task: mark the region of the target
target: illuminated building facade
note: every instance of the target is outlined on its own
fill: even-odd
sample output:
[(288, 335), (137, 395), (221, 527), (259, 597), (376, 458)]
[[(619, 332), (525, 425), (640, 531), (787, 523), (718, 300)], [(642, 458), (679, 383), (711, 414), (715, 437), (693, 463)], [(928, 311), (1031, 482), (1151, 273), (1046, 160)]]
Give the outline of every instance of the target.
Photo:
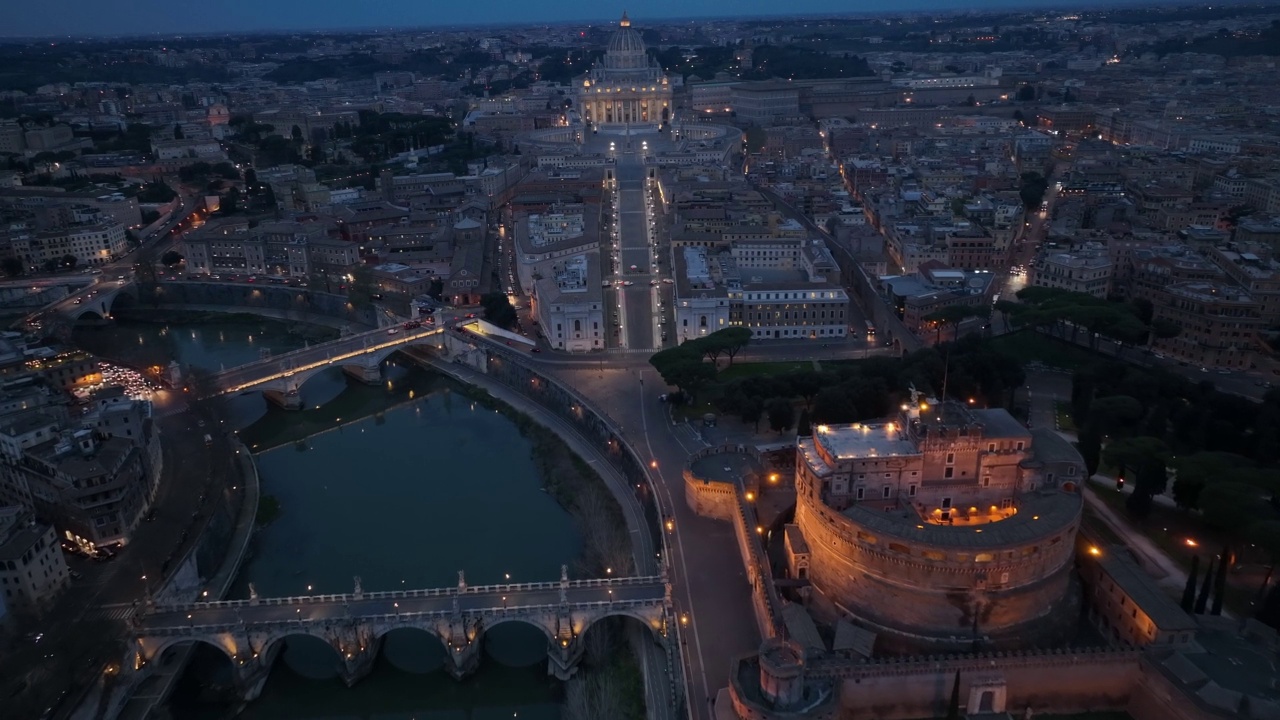
[(854, 618), (899, 649), (1028, 642), (1028, 638), (1070, 632), (1055, 621), (1080, 595), (1072, 589), (1072, 564), (1082, 505), (1083, 462), (1073, 447), (1050, 431), (1028, 430), (1002, 409), (972, 409), (957, 403), (920, 402), (917, 397), (892, 422), (816, 427), (812, 436), (798, 439), (797, 449), (796, 547), (805, 547), (804, 557), (788, 557), (791, 574), (808, 579), (824, 605), (836, 614)]
[(577, 81), (578, 93), (577, 105), (585, 122), (591, 125), (659, 124), (670, 120), (672, 92), (668, 79), (655, 60), (648, 56), (645, 45), (639, 33), (632, 26), (625, 12), (603, 58)]

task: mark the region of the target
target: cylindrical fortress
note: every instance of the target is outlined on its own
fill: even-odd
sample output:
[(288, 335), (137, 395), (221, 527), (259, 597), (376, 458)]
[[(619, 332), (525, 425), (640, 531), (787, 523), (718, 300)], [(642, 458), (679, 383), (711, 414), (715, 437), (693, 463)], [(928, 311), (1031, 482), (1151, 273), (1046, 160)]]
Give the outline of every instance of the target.
[(1076, 486), (1078, 454), (1065, 442), (1015, 427), (990, 411), (954, 410), (970, 421), (961, 431), (930, 431), (918, 418), (904, 417), (902, 424), (819, 427), (813, 438), (800, 438), (797, 455), (795, 525), (803, 542), (793, 544), (792, 567), (800, 567), (821, 598), (817, 604), (847, 615), (876, 632), (895, 650), (921, 650), (971, 647), (975, 641), (988, 646), (1027, 646), (1060, 632), (1075, 620), (1058, 611), (1073, 602), (1073, 554), (1083, 503)]
[(1001, 521), (1011, 527), (985, 527), (980, 535), (971, 528), (951, 528), (923, 525), (855, 505), (841, 513), (823, 505), (814, 495), (801, 493), (797, 499), (796, 520), (809, 548), (808, 579), (828, 601), (876, 628), (924, 640), (957, 638), (966, 643), (974, 637), (990, 636), (995, 642), (1054, 610), (1068, 592), (1079, 511), (1078, 495), (1058, 494), (1066, 512), (1050, 512), (1037, 522), (1029, 517)]

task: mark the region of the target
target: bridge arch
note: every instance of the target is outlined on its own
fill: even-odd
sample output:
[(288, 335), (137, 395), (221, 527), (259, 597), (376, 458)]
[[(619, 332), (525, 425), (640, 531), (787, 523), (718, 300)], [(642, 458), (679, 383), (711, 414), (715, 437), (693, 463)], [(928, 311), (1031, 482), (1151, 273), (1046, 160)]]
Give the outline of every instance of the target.
[(627, 619), (635, 621), (647, 628), (652, 638), (656, 643), (665, 647), (669, 636), (665, 623), (667, 619), (665, 613), (646, 612), (642, 609), (626, 607), (611, 608), (600, 614), (583, 628), (580, 635), (584, 635), (597, 625), (612, 618)]
[(503, 625), (515, 623), (534, 627), (541, 632), (549, 644), (553, 644), (557, 642), (554, 628), (548, 626), (538, 618), (521, 613), (516, 613), (509, 615), (502, 615), (486, 619), (482, 628), (482, 632), (487, 632)]
[[(302, 676), (320, 678), (343, 675), (343, 652), (337, 648), (324, 629), (309, 626), (289, 629), (275, 634), (263, 643), (259, 653), (272, 665), (281, 662), (289, 663), (289, 639), (305, 639), (305, 647), (318, 649), (322, 645), (327, 649), (320, 654), (307, 657), (301, 653), (310, 653), (309, 649), (302, 650), (293, 656), (298, 665), (290, 664), (290, 669)], [(272, 668), (269, 665), (266, 669), (269, 673)]]
[(451, 662), (446, 638), (442, 637), (437, 628), (411, 622), (392, 624), (381, 631), (377, 636), (376, 642), (380, 647), (379, 653), (383, 659), (401, 671), (416, 674), (424, 674), (437, 670)]
[(228, 663), (235, 666), (242, 651), (234, 638), (228, 635), (217, 636), (205, 635), (182, 635), (154, 638), (141, 638), (137, 641), (136, 656), (134, 666), (139, 670), (148, 671), (159, 666), (166, 652), (183, 646), (205, 645), (219, 650), (226, 658)]

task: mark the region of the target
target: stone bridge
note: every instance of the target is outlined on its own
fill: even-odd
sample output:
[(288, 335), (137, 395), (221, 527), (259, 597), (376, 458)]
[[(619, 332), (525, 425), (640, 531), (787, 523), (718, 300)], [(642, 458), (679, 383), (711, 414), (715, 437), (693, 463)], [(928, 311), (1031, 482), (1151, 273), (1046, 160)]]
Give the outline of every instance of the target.
[(440, 344), (442, 328), (431, 326), (409, 329), (373, 330), (348, 336), (226, 370), (214, 375), (213, 381), (218, 392), (232, 394), (251, 389), (260, 389), (270, 399), (288, 409), (298, 409), (303, 405), (299, 389), (307, 380), (328, 367), (339, 364), (349, 374), (364, 382), (377, 384), (380, 380), (380, 364), (392, 353), (415, 344)]
[(102, 319), (110, 319), (114, 301), (122, 294), (128, 294), (137, 299), (137, 289), (132, 277), (121, 279), (103, 280), (76, 290), (65, 297), (29, 315), (25, 320), (32, 320), (44, 315), (55, 314), (74, 322), (87, 315), (96, 315)]
[(145, 674), (168, 648), (183, 643), (202, 642), (221, 649), (230, 660), (235, 687), (245, 701), (257, 698), (286, 637), (304, 635), (320, 638), (334, 648), (340, 660), (340, 675), (349, 686), (372, 671), (384, 636), (395, 629), (413, 628), (436, 636), (447, 651), (446, 670), (459, 679), (475, 670), (480, 660), (482, 632), (508, 622), (528, 623), (542, 631), (548, 642), (548, 673), (563, 680), (573, 676), (584, 650), (583, 637), (592, 624), (607, 617), (628, 616), (646, 625), (670, 659), (676, 653), (670, 582), (664, 575), (570, 581), (563, 566), (560, 581), (480, 586), (468, 586), (461, 572), (457, 587), (387, 592), (364, 592), (357, 577), (353, 594), (260, 598), (253, 589), (249, 600), (205, 602), (148, 606), (132, 620), (135, 642), (131, 657), (133, 670)]

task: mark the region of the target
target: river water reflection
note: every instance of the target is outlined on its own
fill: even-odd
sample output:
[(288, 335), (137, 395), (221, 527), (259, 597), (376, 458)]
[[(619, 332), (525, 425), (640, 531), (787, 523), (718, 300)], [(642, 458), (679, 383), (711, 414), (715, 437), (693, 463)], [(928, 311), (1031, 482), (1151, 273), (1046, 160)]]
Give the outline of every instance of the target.
[[(471, 584), (552, 580), (577, 556), (581, 544), (569, 515), (541, 487), (528, 442), (507, 418), (470, 400), (436, 376), (401, 361), (384, 368), (384, 384), (373, 388), (345, 378), (339, 369), (320, 374), (301, 389), (308, 409), (292, 413), (268, 406), (256, 392), (232, 398), (232, 415), (246, 443), (257, 449), (262, 492), (278, 501), (282, 513), (257, 536), (230, 596), (247, 598), (251, 582), (262, 597), (351, 591), (357, 574), (368, 591), (455, 585), (461, 569)], [(492, 720), (515, 717), (548, 720), (559, 719), (559, 684), (546, 676), (545, 637), (536, 628), (508, 622), (483, 635), (485, 655), (477, 674), (459, 683), (443, 672), (444, 648), (434, 637), (409, 629), (387, 635), (375, 671), (350, 689), (336, 677), (337, 655), (326, 643), (309, 637), (290, 637), (259, 698), (238, 715), (244, 718), (408, 718)], [(139, 347), (154, 345), (180, 362), (214, 370), (255, 360), (264, 345), (279, 353), (304, 343), (272, 323), (187, 326), (120, 325), (111, 332), (138, 337)], [(231, 706), (209, 702), (207, 688), (225, 682), (227, 666), (215, 650), (200, 651), (170, 703), (176, 717), (227, 717)]]

